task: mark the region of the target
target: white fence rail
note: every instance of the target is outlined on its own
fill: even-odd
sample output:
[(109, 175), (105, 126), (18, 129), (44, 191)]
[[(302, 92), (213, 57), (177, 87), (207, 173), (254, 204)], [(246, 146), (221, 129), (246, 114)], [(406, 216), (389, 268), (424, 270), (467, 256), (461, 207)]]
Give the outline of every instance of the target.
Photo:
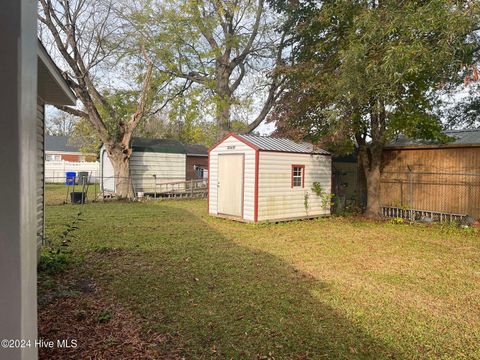
[(90, 177), (92, 181), (100, 178), (100, 162), (70, 162), (61, 160), (63, 161), (45, 161), (45, 182), (50, 183), (65, 183), (65, 176), (66, 172), (76, 172), (78, 176), (78, 172), (88, 172)]

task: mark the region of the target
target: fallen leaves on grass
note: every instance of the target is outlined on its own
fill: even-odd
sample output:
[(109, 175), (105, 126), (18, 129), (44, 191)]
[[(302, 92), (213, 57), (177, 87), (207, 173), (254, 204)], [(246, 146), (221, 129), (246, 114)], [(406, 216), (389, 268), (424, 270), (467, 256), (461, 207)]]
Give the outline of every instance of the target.
[[(142, 321), (130, 311), (124, 308), (113, 299), (106, 295), (91, 280), (81, 279), (69, 284), (74, 287), (83, 289), (74, 296), (49, 296), (49, 302), (39, 308), (39, 338), (45, 341), (52, 341), (56, 344), (52, 348), (44, 347), (39, 349), (40, 359), (171, 359), (177, 359), (181, 357), (170, 351), (165, 354), (165, 346), (173, 340), (163, 335), (142, 332)], [(57, 341), (67, 340), (71, 344), (74, 339), (77, 343), (77, 347), (63, 348), (58, 346)], [(65, 281), (57, 280), (62, 286), (66, 286)], [(91, 283), (86, 286), (87, 282)]]

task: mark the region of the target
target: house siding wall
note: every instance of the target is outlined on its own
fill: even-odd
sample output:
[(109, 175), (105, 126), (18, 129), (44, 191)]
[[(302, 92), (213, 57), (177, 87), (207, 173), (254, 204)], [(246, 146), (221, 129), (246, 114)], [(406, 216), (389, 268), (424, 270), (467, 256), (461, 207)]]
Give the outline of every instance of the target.
[(186, 161), (186, 180), (197, 179), (197, 176), (195, 171), (194, 166), (201, 166), (205, 168), (205, 170), (208, 166), (208, 157), (206, 156), (188, 156), (187, 154)]
[[(63, 152), (59, 151), (49, 150), (45, 150), (46, 157), (46, 161), (57, 161), (80, 162), (96, 162), (97, 160), (97, 154), (70, 153)], [(54, 156), (59, 159), (52, 160), (50, 156)]]
[[(157, 184), (181, 181), (185, 181), (186, 167), (186, 158), (185, 154), (164, 153), (144, 152), (133, 152), (130, 161), (130, 171), (135, 192), (145, 192), (152, 193), (163, 189)], [(106, 152), (102, 148), (101, 152), (102, 156), (101, 168), (102, 176), (102, 188), (106, 191), (115, 191), (113, 175), (114, 176), (113, 166)], [(156, 187), (153, 175), (156, 175)]]
[[(180, 181), (184, 181), (186, 177), (185, 175), (186, 165), (186, 158), (185, 154), (162, 153), (146, 152), (133, 152), (131, 157), (130, 170), (134, 187), (134, 191), (149, 192), (155, 192), (155, 180), (153, 175), (156, 175), (156, 184), (166, 183)], [(158, 186), (157, 191), (161, 189)]]
[(82, 156), (80, 155), (71, 155), (63, 154), (65, 155), (61, 155), (61, 160), (72, 162), (78, 162), (82, 160)]
[(218, 165), (218, 154), (244, 154), (245, 163), (244, 166), (244, 182), (243, 219), (250, 221), (254, 221), (254, 202), (255, 180), (255, 150), (232, 136), (230, 136), (210, 152), (209, 161), (209, 214), (218, 214), (217, 202)]
[[(290, 153), (270, 152), (260, 151), (259, 158), (260, 162), (259, 167), (258, 210), (258, 221), (275, 220), (306, 217), (311, 216), (326, 215), (330, 213), (330, 208), (324, 209), (321, 204), (321, 198), (314, 193), (311, 189), (313, 182), (320, 182), (322, 188), (330, 193), (331, 189), (331, 156)], [(305, 172), (304, 187), (291, 187), (291, 173), (293, 164), (305, 166)], [(304, 205), (305, 199), (305, 194), (309, 192), (309, 209), (307, 213)]]
[(37, 250), (39, 254), (44, 239), (45, 199), (45, 165), (44, 161), (45, 139), (44, 114), (45, 106), (43, 101), (41, 98), (37, 98), (36, 126), (37, 146), (37, 155), (38, 161), (37, 161), (36, 184), (36, 192), (37, 190), (36, 199), (37, 205), (36, 209), (37, 241)]

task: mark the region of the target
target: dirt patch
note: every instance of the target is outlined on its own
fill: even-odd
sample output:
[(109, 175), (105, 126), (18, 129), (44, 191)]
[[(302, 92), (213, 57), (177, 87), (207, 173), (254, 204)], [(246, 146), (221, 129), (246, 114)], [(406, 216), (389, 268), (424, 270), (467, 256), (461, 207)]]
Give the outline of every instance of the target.
[[(177, 359), (181, 357), (177, 354), (171, 351), (173, 339), (166, 336), (143, 331), (143, 320), (123, 307), (113, 298), (105, 293), (97, 286), (91, 277), (69, 278), (65, 276), (54, 278), (55, 286), (51, 286), (51, 290), (44, 293), (39, 304), (39, 339), (43, 340), (45, 345), (39, 348), (39, 359)], [(52, 347), (47, 346), (47, 342), (54, 342)]]

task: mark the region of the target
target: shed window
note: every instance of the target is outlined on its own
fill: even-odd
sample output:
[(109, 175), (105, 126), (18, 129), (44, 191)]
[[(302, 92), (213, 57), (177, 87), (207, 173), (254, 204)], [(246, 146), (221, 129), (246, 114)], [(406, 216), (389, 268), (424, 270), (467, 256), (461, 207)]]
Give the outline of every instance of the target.
[(292, 165), (291, 188), (292, 187), (304, 187), (305, 166), (303, 165)]

